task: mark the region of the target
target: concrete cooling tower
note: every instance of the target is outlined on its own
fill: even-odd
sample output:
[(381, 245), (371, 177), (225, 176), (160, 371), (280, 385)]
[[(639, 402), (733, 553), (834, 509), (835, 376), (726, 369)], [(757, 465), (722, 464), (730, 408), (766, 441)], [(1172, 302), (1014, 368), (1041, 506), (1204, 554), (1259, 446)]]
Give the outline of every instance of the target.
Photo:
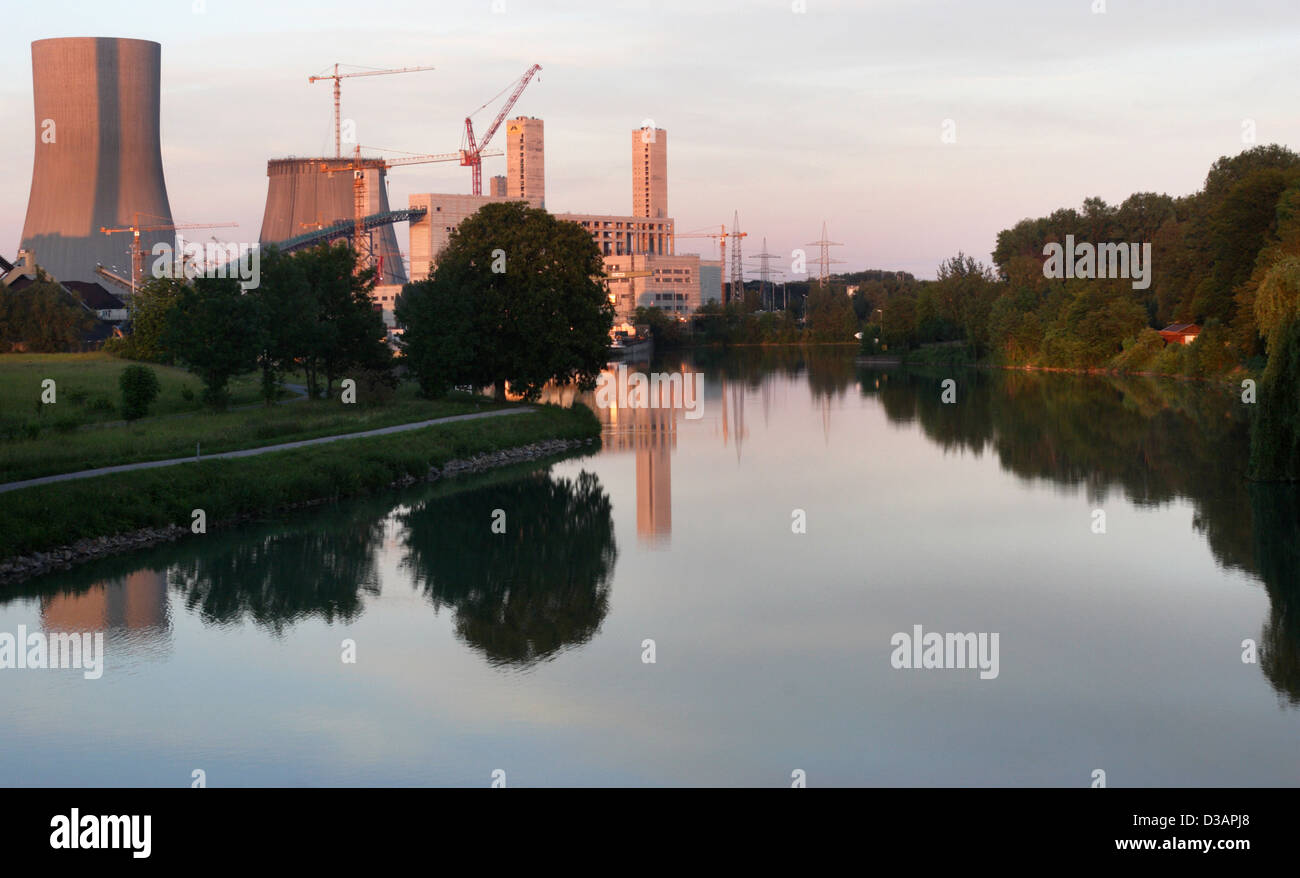
[[(268, 162), (269, 186), (260, 240), (263, 245), (276, 243), (340, 221), (351, 221), (355, 215), (353, 158), (295, 158), (273, 159)], [(386, 284), (405, 284), (407, 279), (394, 227), (390, 224), (371, 230), (380, 282)], [(386, 183), (386, 165), (378, 159), (362, 159), (366, 215), (390, 211)]]
[[(138, 214), (140, 226), (172, 224), (172, 219), (163, 173), (160, 145), (160, 44), (151, 41), (109, 38), (58, 38), (32, 42), (32, 57), (35, 119), (35, 153), (31, 188), (21, 246), (32, 253), (35, 262), (60, 281), (94, 281), (96, 264), (115, 267), (122, 276), (130, 274), (130, 233), (103, 234), (100, 227), (121, 228), (134, 225)], [(142, 232), (140, 245), (146, 254), (156, 241), (174, 242), (173, 232)]]

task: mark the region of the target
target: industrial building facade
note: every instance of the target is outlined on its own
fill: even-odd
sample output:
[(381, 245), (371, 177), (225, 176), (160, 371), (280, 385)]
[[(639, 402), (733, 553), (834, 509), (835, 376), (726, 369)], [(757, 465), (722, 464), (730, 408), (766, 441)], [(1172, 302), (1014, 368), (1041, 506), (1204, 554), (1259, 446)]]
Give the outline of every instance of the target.
[(702, 305), (702, 293), (699, 256), (695, 254), (676, 255), (634, 254), (617, 256), (607, 256), (604, 261), (611, 297), (616, 309), (616, 324), (631, 323), (637, 307), (657, 307), (674, 316), (686, 318)]
[(507, 196), (514, 199), (534, 201), (544, 209), (545, 205), (545, 189), (544, 128), (543, 121), (535, 118), (518, 117), (507, 122), (507, 145), (506, 149), (507, 167)]
[(604, 256), (613, 256), (650, 253), (661, 255), (672, 255), (674, 247), (673, 237), (674, 223), (673, 219), (650, 219), (634, 216), (567, 214), (556, 214), (557, 219), (578, 223), (589, 232)]
[[(675, 254), (675, 222), (667, 213), (667, 132), (663, 129), (645, 127), (632, 132), (633, 212), (629, 215), (557, 213), (557, 219), (576, 223), (588, 231), (602, 254), (618, 326), (630, 324), (638, 307), (656, 307), (684, 319), (711, 298), (717, 300), (721, 266), (719, 262), (702, 262), (697, 254)], [(410, 196), (409, 207), (425, 209), (424, 216), (410, 223), (410, 259), (412, 279), (428, 278), (436, 266), (437, 254), (449, 243), (451, 231), (487, 203), (525, 199), (532, 207), (544, 208), (544, 149), (542, 120), (521, 117), (508, 122), (507, 176), (490, 178), (491, 195), (421, 194)], [(378, 302), (386, 311), (392, 308), (390, 301)]]
[(632, 182), (633, 212), (636, 216), (661, 219), (669, 216), (667, 198), (667, 135), (666, 130), (647, 126), (632, 132)]

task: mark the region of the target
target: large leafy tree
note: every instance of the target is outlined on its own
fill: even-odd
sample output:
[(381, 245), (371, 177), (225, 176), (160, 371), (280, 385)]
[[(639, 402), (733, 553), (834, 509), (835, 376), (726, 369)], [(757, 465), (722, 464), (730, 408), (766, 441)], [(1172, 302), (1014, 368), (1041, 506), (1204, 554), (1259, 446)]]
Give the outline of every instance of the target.
[(322, 377), (326, 396), (331, 393), (334, 381), (346, 376), (350, 370), (385, 370), (390, 366), (391, 356), (385, 341), (385, 329), (381, 313), (374, 308), (371, 295), (377, 276), (373, 267), (359, 270), (357, 253), (346, 245), (338, 244), (331, 246), (322, 246), (291, 256), (296, 271), (300, 271), (305, 289), (308, 322), (290, 343), (300, 348), (311, 394), (315, 396)]
[(0, 350), (11, 350), (19, 345), (30, 352), (64, 352), (78, 349), (85, 333), (94, 326), (95, 320), (62, 286), (41, 273), (35, 282), (18, 291), (0, 285)]
[(174, 353), (189, 370), (200, 377), (204, 384), (203, 400), (215, 408), (223, 408), (228, 399), (227, 385), (230, 378), (256, 369), (259, 346), (259, 328), (254, 300), (242, 294), (238, 281), (224, 278), (196, 278), (192, 285), (184, 287), (169, 315), (163, 337), (163, 345)]
[(456, 384), (493, 385), (501, 397), (507, 387), (534, 400), (549, 381), (591, 389), (606, 361), (613, 311), (605, 284), (601, 254), (588, 233), (576, 224), (559, 220), (545, 211), (516, 202), (489, 204), (461, 223), (440, 255), (432, 278), (408, 285), (397, 303), (396, 318), (404, 329), (403, 345), (410, 367), (431, 394)]
[(131, 333), (121, 350), (122, 354), (131, 359), (170, 364), (175, 358), (173, 353), (165, 348), (163, 341), (169, 314), (186, 287), (186, 281), (178, 278), (158, 277), (147, 280), (136, 292), (131, 303)]
[(312, 297), (303, 267), (304, 258), (294, 258), (271, 247), (261, 254), (259, 285), (247, 293), (253, 301), (259, 328), (257, 361), (262, 374), (263, 398), (269, 406), (274, 399), (282, 373), (307, 354), (316, 329)]

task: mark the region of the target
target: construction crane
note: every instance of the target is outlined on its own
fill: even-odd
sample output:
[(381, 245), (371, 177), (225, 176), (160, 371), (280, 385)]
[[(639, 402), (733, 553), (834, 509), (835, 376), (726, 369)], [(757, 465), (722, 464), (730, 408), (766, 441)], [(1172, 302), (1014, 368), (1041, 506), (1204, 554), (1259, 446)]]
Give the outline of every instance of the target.
[[(728, 296), (726, 249), (728, 238), (735, 238), (737, 248), (741, 238), (746, 237), (747, 233), (736, 231), (728, 232), (725, 225), (720, 225), (717, 233), (707, 232), (700, 230), (679, 234), (670, 235), (670, 252), (675, 252), (675, 239), (708, 238), (717, 240), (720, 250), (721, 277), (720, 290), (720, 300), (724, 305), (729, 303), (735, 296)], [(737, 286), (738, 278), (733, 278), (733, 287)], [(743, 286), (738, 287), (743, 291)]]
[(140, 216), (154, 216), (137, 212), (133, 215), (134, 221), (131, 226), (118, 228), (101, 227), (100, 231), (107, 235), (128, 232), (132, 234), (131, 253), (132, 266), (131, 271), (131, 293), (134, 297), (137, 286), (143, 280), (143, 260), (140, 245), (140, 232), (145, 232), (238, 227), (236, 222), (173, 224), (169, 223), (145, 226), (140, 225)]
[[(378, 161), (382, 161), (386, 167), (400, 166), (404, 165), (453, 161), (459, 161), (462, 157), (462, 151), (453, 153), (433, 154), (406, 154), (398, 158), (379, 158)], [(501, 149), (480, 151), (480, 156), (488, 157), (505, 155)], [(400, 150), (387, 149), (382, 147), (367, 147), (360, 148), (390, 152), (404, 152)]]
[(481, 159), (484, 149), (535, 74), (541, 70), (541, 66), (535, 63), (517, 80), (473, 112), (478, 112), (485, 108), (513, 86), (513, 90), (500, 111), (483, 137), (481, 143), (476, 141), (472, 123), (472, 115), (465, 117), (465, 130), (460, 153), (461, 165), (470, 167), (472, 175), (472, 195), (482, 195), (481, 174)]
[(341, 158), (341, 79), (368, 76), (387, 75), (432, 70), (436, 68), (429, 66), (421, 66), (379, 70), (372, 70), (349, 73), (339, 73), (340, 64), (334, 63), (334, 70), (332, 74), (309, 76), (309, 83), (330, 79), (335, 84), (333, 89), (336, 150), (336, 158)]

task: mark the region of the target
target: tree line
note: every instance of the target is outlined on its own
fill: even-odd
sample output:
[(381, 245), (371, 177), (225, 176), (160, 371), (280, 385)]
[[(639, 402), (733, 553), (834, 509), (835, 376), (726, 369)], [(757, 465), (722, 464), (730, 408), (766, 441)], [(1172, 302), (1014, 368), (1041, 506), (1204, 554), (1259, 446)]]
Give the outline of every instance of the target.
[(337, 380), (349, 374), (375, 392), (393, 385), (393, 363), (381, 314), (373, 308), (370, 295), (377, 279), (373, 267), (359, 270), (357, 253), (343, 243), (287, 254), (271, 247), (261, 253), (260, 285), (245, 291), (237, 279), (199, 276), (192, 279), (152, 278), (140, 287), (133, 303), (132, 334), (105, 344), (107, 350), (127, 358), (184, 366), (202, 380), (204, 403), (219, 409), (228, 401), (228, 382), (235, 376), (256, 372), (261, 374), (263, 396), (269, 406), (277, 395), (286, 372), (302, 371), (310, 397), (329, 396)]

